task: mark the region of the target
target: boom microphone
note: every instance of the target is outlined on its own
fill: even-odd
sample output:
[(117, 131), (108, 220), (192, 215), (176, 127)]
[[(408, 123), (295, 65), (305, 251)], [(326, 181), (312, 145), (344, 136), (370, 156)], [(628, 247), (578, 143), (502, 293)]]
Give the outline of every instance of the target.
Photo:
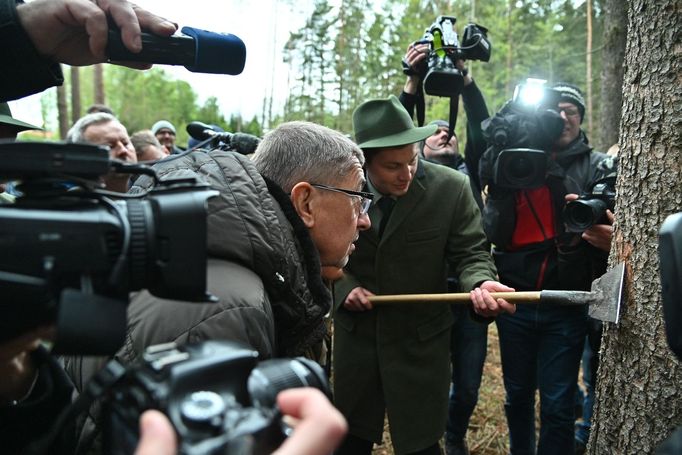
[(217, 132), (213, 130), (211, 126), (202, 122), (194, 121), (187, 125), (186, 130), (192, 138), (202, 141), (207, 141), (210, 139), (223, 142), (229, 146), (230, 150), (246, 155), (254, 153), (260, 142), (260, 138), (251, 134), (239, 133)]
[(245, 64), (246, 50), (244, 43), (240, 38), (234, 35), (217, 33), (186, 26), (181, 29), (181, 33), (167, 37), (163, 37), (144, 32), (141, 34), (142, 50), (138, 53), (134, 53), (127, 49), (121, 39), (120, 29), (110, 26), (106, 52), (110, 61), (130, 61), (157, 64), (180, 65), (193, 72), (236, 75), (242, 72)]

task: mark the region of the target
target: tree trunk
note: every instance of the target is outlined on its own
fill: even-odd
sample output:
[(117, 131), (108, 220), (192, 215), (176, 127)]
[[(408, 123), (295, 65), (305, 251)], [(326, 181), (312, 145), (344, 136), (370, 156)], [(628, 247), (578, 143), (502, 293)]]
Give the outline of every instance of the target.
[(592, 135), (593, 131), (592, 98), (592, 21), (592, 0), (587, 0), (586, 3), (586, 78), (586, 100), (587, 104), (586, 108), (587, 120), (588, 138)]
[(506, 58), (506, 91), (505, 95), (506, 99), (511, 98), (513, 88), (512, 81), (513, 57), (514, 42), (513, 37), (513, 22), (514, 0), (509, 0), (507, 12), (507, 40), (508, 50)]
[(102, 64), (96, 64), (93, 69), (94, 95), (94, 104), (106, 104), (104, 82), (104, 72)]
[(600, 129), (599, 150), (606, 150), (618, 141), (622, 102), (624, 59), (626, 41), (627, 3), (620, 0), (606, 0), (604, 7), (604, 42), (601, 54), (602, 63), (601, 82)]
[(71, 77), (71, 124), (75, 123), (81, 116), (80, 86), (80, 78), (79, 67), (72, 66), (70, 71)]
[(65, 141), (69, 126), (69, 117), (67, 101), (66, 89), (65, 85), (58, 85), (57, 88), (57, 106), (58, 116), (59, 134), (61, 139)]
[(622, 261), (627, 264), (626, 296), (620, 325), (607, 324), (603, 337), (593, 427), (588, 450), (589, 454), (651, 454), (659, 444), (682, 420), (682, 395), (678, 392), (682, 381), (682, 368), (671, 352), (666, 342), (661, 304), (657, 244), (657, 234), (663, 219), (682, 208), (682, 95), (679, 84), (682, 76), (680, 54), (680, 28), (682, 21), (682, 2), (678, 0), (631, 0), (628, 15), (627, 47), (624, 61), (623, 110), (620, 139), (621, 158), (617, 188), (616, 225), (611, 258), (612, 263)]

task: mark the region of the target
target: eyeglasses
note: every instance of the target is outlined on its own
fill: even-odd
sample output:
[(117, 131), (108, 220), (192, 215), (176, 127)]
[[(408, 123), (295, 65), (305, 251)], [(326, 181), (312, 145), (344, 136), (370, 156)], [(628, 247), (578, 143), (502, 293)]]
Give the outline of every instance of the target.
[(320, 189), (342, 193), (353, 198), (357, 198), (360, 202), (360, 206), (359, 215), (363, 215), (367, 213), (371, 205), (374, 196), (372, 193), (366, 192), (356, 191), (333, 187), (321, 184), (315, 184), (311, 183), (311, 186)]
[(573, 107), (568, 107), (566, 108), (559, 108), (559, 112), (564, 112), (566, 116), (576, 116), (580, 113), (578, 109)]

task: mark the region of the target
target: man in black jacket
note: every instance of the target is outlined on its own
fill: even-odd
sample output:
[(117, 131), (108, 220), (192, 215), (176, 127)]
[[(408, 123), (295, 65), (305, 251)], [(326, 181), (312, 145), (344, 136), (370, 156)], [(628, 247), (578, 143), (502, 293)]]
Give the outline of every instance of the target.
[[(488, 186), (487, 198), (483, 214), (485, 232), (494, 247), (493, 253), (501, 281), (519, 291), (550, 289), (559, 290), (589, 290), (591, 283), (605, 263), (605, 255), (578, 233), (567, 232), (562, 214), (567, 195), (583, 193), (595, 181), (603, 176), (601, 163), (607, 158), (605, 154), (593, 151), (580, 127), (585, 111), (585, 103), (581, 92), (573, 85), (561, 83), (553, 87), (560, 95), (558, 107), (564, 128), (546, 152), (549, 156), (545, 183), (538, 188), (511, 189), (496, 185), (493, 176), (498, 147), (492, 145), (481, 159), (481, 183)], [(496, 321), (499, 333), (506, 398), (505, 408), (510, 432), (510, 454), (539, 454), (574, 455), (574, 406), (575, 388), (586, 331), (587, 306), (553, 306), (519, 305), (516, 315), (501, 315)], [(536, 449), (534, 403), (536, 388), (540, 393), (540, 434)]]

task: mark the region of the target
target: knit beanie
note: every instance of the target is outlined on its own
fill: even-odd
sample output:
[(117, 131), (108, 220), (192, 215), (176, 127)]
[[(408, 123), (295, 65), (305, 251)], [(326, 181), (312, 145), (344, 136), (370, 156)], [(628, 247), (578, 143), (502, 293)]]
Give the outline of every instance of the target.
[(560, 93), (560, 102), (568, 102), (573, 104), (577, 106), (580, 114), (581, 122), (583, 121), (585, 110), (585, 101), (582, 93), (579, 88), (571, 84), (560, 82), (555, 84), (552, 88)]
[(176, 130), (174, 126), (169, 121), (165, 120), (160, 120), (155, 123), (154, 124), (151, 128), (152, 133), (155, 134), (160, 130), (165, 128), (170, 130), (174, 133), (176, 133)]

